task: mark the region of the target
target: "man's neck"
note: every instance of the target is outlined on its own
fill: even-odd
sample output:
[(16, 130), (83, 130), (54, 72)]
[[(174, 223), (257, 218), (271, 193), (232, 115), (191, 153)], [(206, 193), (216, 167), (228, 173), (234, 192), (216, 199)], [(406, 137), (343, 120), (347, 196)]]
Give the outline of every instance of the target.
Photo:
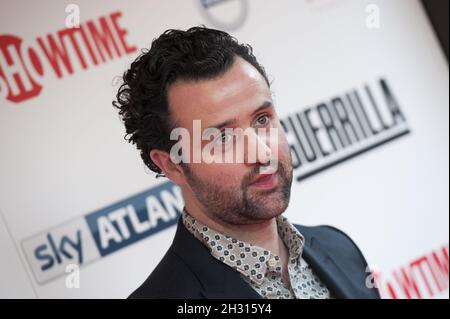
[(287, 249), (278, 234), (277, 223), (276, 218), (252, 224), (235, 225), (226, 223), (221, 221), (219, 222), (212, 219), (200, 210), (199, 209), (191, 208), (186, 205), (186, 209), (190, 215), (203, 224), (221, 233), (229, 236), (235, 239), (261, 247), (268, 250), (283, 259)]

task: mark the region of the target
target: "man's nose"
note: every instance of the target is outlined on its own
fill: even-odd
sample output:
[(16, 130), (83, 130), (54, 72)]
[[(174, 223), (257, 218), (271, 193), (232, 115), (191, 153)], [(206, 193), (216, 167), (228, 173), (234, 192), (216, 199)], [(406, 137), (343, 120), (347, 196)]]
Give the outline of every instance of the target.
[(272, 156), (272, 151), (270, 147), (268, 142), (269, 140), (265, 134), (257, 134), (257, 132), (252, 132), (247, 139), (248, 140), (245, 146), (245, 163), (250, 166), (256, 164), (265, 166), (269, 164)]

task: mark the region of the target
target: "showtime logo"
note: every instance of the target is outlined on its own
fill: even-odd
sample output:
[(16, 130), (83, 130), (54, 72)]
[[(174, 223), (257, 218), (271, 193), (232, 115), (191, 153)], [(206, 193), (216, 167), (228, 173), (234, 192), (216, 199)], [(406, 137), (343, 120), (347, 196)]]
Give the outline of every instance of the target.
[(21, 102), (38, 96), (42, 90), (47, 76), (53, 76), (59, 79), (69, 76), (80, 69), (85, 70), (137, 51), (136, 47), (128, 44), (126, 40), (127, 29), (120, 25), (121, 12), (117, 11), (106, 16), (102, 16), (95, 20), (89, 20), (75, 28), (66, 28), (53, 33), (37, 37), (34, 42), (28, 43), (21, 38), (10, 34), (0, 34), (0, 97), (15, 103)]

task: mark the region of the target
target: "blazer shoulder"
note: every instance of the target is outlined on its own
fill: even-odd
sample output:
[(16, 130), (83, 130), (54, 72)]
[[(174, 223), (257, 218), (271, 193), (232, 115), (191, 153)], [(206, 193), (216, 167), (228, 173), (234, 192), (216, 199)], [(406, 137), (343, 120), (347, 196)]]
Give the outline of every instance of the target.
[(362, 252), (359, 247), (348, 234), (341, 230), (333, 226), (327, 225), (323, 225), (322, 227), (327, 229), (335, 233), (335, 235), (341, 238), (342, 238), (342, 240), (346, 241), (349, 246), (353, 248), (365, 265), (367, 265), (367, 262)]
[(127, 299), (183, 299), (187, 298), (191, 299), (204, 298), (200, 295), (201, 285), (195, 275), (184, 261), (184, 260), (175, 253), (171, 247), (153, 271), (148, 277)]
[(347, 262), (351, 262), (364, 268), (364, 270), (369, 271), (367, 268), (368, 264), (362, 252), (358, 246), (348, 234), (341, 230), (333, 226), (327, 225), (311, 226), (295, 225), (304, 236), (310, 238), (314, 237), (322, 243), (326, 247), (327, 253), (336, 258)]
[(379, 299), (380, 295), (378, 289), (373, 289), (368, 286), (368, 280), (372, 280), (373, 275), (363, 254), (355, 242), (343, 231), (335, 227), (327, 225), (316, 226), (310, 227), (306, 226), (296, 225), (305, 238), (307, 243), (312, 250), (320, 249), (322, 254), (327, 254), (342, 271), (353, 284), (356, 289), (355, 298), (372, 299)]

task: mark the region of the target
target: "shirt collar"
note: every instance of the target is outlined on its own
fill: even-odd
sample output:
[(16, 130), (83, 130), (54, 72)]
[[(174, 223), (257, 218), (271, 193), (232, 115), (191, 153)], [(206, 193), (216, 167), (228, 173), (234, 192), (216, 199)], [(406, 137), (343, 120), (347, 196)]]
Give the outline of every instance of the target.
[[(236, 270), (257, 284), (262, 284), (268, 271), (275, 272), (281, 272), (281, 262), (279, 257), (270, 251), (263, 248), (231, 237), (221, 233), (203, 224), (190, 215), (184, 207), (182, 214), (182, 221), (186, 228), (190, 232), (209, 249), (212, 256)], [(286, 217), (281, 215), (277, 217), (277, 223), (278, 233), (288, 249), (289, 253), (289, 262), (295, 263), (301, 256), (304, 244), (304, 238), (300, 232), (290, 223)]]

